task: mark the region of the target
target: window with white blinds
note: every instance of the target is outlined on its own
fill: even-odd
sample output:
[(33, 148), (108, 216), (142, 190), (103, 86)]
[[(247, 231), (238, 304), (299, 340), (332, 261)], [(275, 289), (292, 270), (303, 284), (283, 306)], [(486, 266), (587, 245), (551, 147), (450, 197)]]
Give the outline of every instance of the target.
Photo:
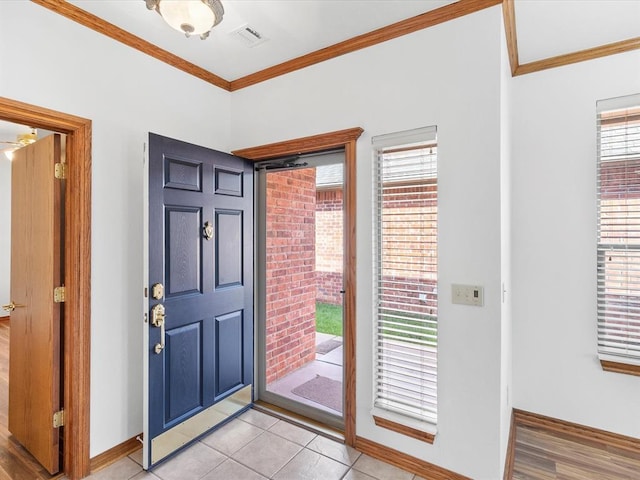
[(437, 418), (437, 221), (438, 212), (436, 127), (428, 127), (411, 131), (379, 136), (372, 139), (375, 158), (376, 172), (374, 189), (376, 194), (375, 223), (375, 286), (375, 381), (374, 408), (419, 421), (436, 424)]
[(597, 130), (598, 138), (597, 201), (598, 208), (597, 291), (598, 333), (598, 350), (601, 359), (640, 366), (640, 95), (625, 97), (598, 102)]

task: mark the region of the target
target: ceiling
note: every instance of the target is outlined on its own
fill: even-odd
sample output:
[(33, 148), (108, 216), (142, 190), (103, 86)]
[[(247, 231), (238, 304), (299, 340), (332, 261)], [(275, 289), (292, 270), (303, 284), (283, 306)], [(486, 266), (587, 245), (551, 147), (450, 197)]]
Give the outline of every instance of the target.
[[(106, 21), (229, 82), (334, 45), (372, 31), (448, 5), (480, 3), (481, 0), (348, 0), (222, 0), (225, 11), (223, 22), (215, 27), (208, 39), (188, 38), (169, 27), (157, 13), (147, 10), (144, 0), (68, 0), (70, 4)], [(640, 40), (640, 0), (504, 0), (513, 5), (518, 58), (521, 65), (629, 39)], [(267, 40), (250, 48), (234, 32), (247, 26)], [(18, 133), (27, 132), (29, 127), (0, 122), (0, 140), (13, 140)], [(48, 0), (35, 0), (42, 5), (61, 3)]]
[[(187, 38), (167, 25), (157, 13), (147, 10), (144, 0), (70, 0), (71, 3), (91, 13), (199, 66), (227, 80), (233, 80), (367, 32), (454, 2), (447, 0), (222, 0), (225, 12), (222, 22), (213, 29), (208, 39), (202, 40), (198, 37)], [(233, 32), (247, 25), (268, 40), (254, 47), (247, 46)]]
[(560, 55), (564, 55), (629, 39), (640, 37), (640, 0), (514, 0), (515, 15), (519, 58), (521, 64), (537, 61)]
[[(80, 8), (228, 81), (232, 81), (372, 31), (451, 4), (481, 4), (482, 0), (223, 0), (225, 13), (222, 23), (214, 28), (206, 41), (196, 37), (187, 38), (167, 25), (157, 13), (147, 10), (144, 0), (68, 0), (74, 6)], [(513, 4), (518, 51), (520, 64), (536, 61), (633, 38), (640, 39), (640, 0), (504, 0)], [(235, 32), (247, 26), (267, 40), (255, 46), (247, 46)]]

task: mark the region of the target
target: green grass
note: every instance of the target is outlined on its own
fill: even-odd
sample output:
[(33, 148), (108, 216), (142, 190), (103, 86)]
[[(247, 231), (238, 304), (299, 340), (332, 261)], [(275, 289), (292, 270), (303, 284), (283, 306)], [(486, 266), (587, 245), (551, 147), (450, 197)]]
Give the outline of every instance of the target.
[(325, 333), (339, 336), (343, 336), (343, 323), (342, 306), (316, 302), (316, 332)]
[[(435, 317), (428, 315), (422, 315), (415, 313), (411, 313), (405, 312), (401, 313), (391, 310), (381, 311), (382, 319), (396, 324), (387, 328), (383, 328), (381, 332), (384, 337), (396, 339), (403, 339), (411, 343), (420, 343), (424, 334), (437, 337), (437, 330), (433, 328), (425, 327), (424, 321), (436, 321)], [(433, 339), (434, 342), (438, 340)]]
[[(422, 315), (415, 313), (401, 313), (390, 310), (382, 310), (383, 318), (398, 325), (391, 327), (382, 329), (382, 333), (383, 337), (397, 340), (402, 339), (410, 343), (422, 343), (421, 339), (423, 334), (432, 335), (437, 338), (437, 331), (424, 325), (424, 320), (437, 320), (433, 317), (428, 315)], [(316, 332), (325, 333), (339, 336), (343, 336), (343, 317), (342, 306), (316, 302)], [(403, 318), (396, 318), (399, 316)]]

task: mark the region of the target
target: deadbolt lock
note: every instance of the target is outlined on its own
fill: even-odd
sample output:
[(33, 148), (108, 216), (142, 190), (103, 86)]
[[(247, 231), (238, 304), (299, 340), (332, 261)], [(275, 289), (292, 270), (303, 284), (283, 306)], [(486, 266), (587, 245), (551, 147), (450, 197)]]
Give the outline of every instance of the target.
[(164, 288), (162, 284), (160, 283), (155, 283), (152, 287), (152, 298), (158, 300), (162, 299), (164, 296)]

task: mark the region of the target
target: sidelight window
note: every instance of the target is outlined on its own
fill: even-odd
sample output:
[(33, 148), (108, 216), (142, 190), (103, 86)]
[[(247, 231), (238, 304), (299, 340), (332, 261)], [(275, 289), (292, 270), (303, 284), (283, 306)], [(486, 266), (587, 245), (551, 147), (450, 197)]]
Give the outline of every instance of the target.
[(436, 127), (428, 127), (410, 131), (374, 137), (372, 141), (375, 159), (375, 211), (374, 232), (375, 329), (374, 416), (379, 415), (412, 427), (422, 428), (424, 421), (434, 425), (437, 420), (437, 325), (438, 313), (437, 272), (437, 246), (438, 204)]
[(597, 177), (597, 232), (598, 236), (597, 255), (597, 298), (598, 350), (602, 366), (608, 370), (622, 371), (626, 373), (640, 372), (640, 329), (640, 94), (598, 102), (597, 128), (598, 136)]

